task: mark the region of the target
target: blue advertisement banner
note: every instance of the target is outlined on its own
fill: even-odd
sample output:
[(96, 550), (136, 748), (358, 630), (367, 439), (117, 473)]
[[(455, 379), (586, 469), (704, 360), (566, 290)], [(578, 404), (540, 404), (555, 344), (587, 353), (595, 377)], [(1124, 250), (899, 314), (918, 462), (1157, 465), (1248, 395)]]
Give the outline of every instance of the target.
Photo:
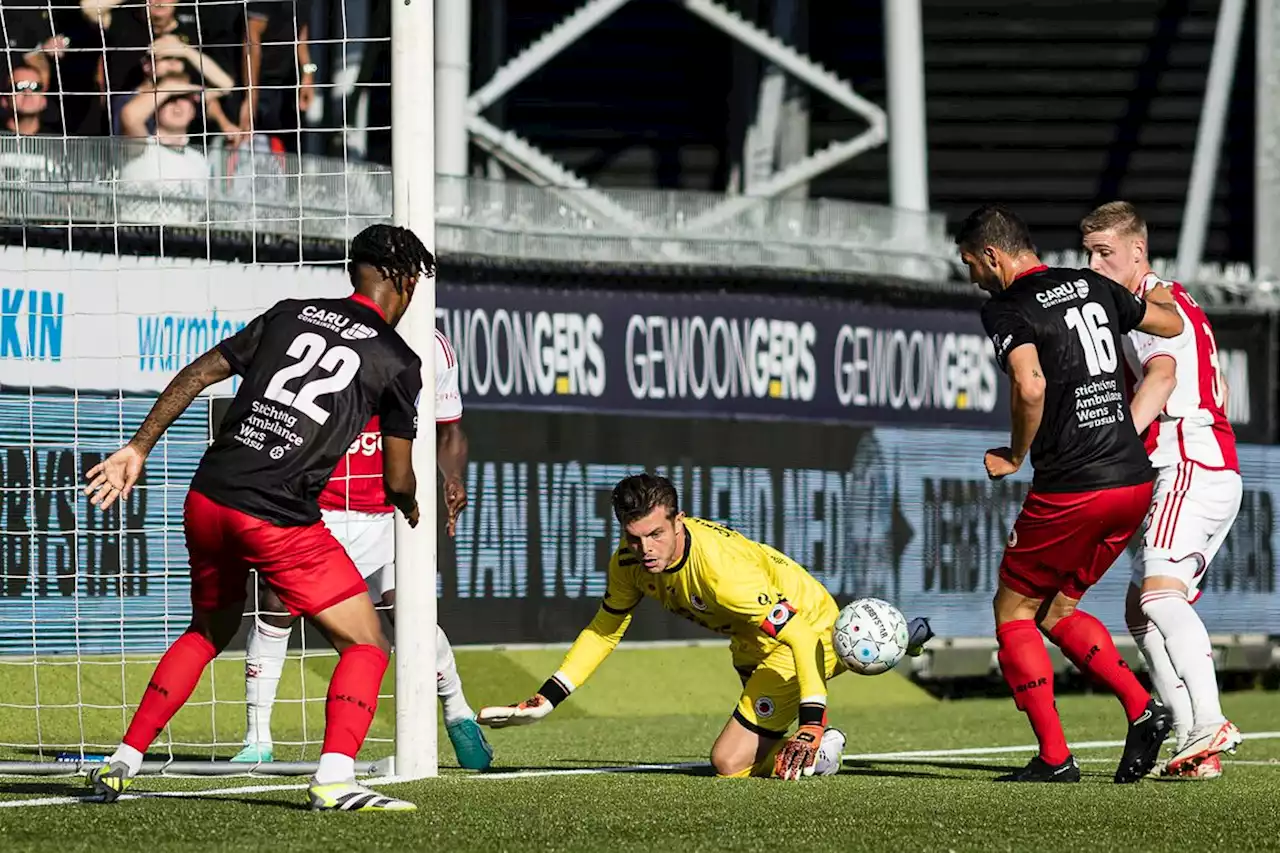
[[(1006, 442), (1004, 431), (851, 427), (811, 423), (475, 410), (464, 416), (472, 451), (465, 482), (471, 501), (452, 540), (439, 526), (440, 622), (457, 644), (571, 641), (594, 613), (604, 588), (606, 563), (621, 534), (609, 510), (609, 492), (618, 478), (645, 468), (671, 476), (688, 512), (725, 523), (781, 549), (808, 567), (840, 601), (873, 594), (895, 602), (909, 616), (928, 615), (943, 637), (984, 637), (993, 632), (990, 607), (1000, 555), (1029, 481), (1027, 471), (999, 484), (988, 481), (982, 469), (982, 451)], [(55, 654), (109, 655), (160, 651), (186, 624), (190, 613), (180, 511), (191, 475), (207, 441), (207, 412), (198, 408), (177, 424), (149, 461), (146, 481), (119, 513), (91, 511), (80, 490), (82, 472), (131, 433), (151, 401), (0, 397), (2, 488), (0, 503), (0, 655)], [(1245, 501), (1225, 546), (1209, 569), (1197, 608), (1213, 633), (1280, 633), (1280, 605), (1275, 566), (1280, 447), (1242, 446)], [(1133, 556), (1132, 551), (1088, 594), (1084, 605), (1118, 634), (1124, 631), (1122, 602)], [(631, 640), (706, 638), (712, 636), (646, 602), (627, 635)]]
[(200, 399), (170, 429), (151, 455), (142, 479), (129, 498), (105, 513), (91, 506), (83, 493), (84, 473), (131, 437), (154, 400), (4, 394), (0, 396), (0, 655), (44, 653), (113, 654), (160, 650), (190, 619), (188, 568), (182, 528), (182, 508), (190, 479), (209, 440), (209, 401)]
[[(672, 478), (687, 512), (717, 521), (777, 547), (803, 564), (842, 602), (869, 595), (895, 602), (909, 616), (930, 616), (943, 637), (992, 637), (991, 603), (1003, 549), (1030, 482), (1029, 469), (999, 483), (988, 480), (982, 462), (986, 449), (1007, 444), (1007, 432), (888, 428), (867, 429), (810, 424), (528, 414), (522, 419), (520, 430), (470, 414), (473, 450), (467, 485), (472, 503), (454, 541), (441, 546), (441, 623), (463, 643), (571, 641), (594, 613), (605, 584), (605, 566), (622, 533), (609, 511), (609, 491), (619, 478), (645, 468)], [(1241, 446), (1240, 457), (1246, 491), (1238, 519), (1206, 576), (1197, 609), (1213, 633), (1280, 633), (1276, 516), (1280, 447)], [(1135, 542), (1085, 600), (1085, 606), (1117, 634), (1125, 633), (1123, 601), (1138, 552)], [(645, 602), (627, 636), (646, 639), (707, 638), (704, 633)]]

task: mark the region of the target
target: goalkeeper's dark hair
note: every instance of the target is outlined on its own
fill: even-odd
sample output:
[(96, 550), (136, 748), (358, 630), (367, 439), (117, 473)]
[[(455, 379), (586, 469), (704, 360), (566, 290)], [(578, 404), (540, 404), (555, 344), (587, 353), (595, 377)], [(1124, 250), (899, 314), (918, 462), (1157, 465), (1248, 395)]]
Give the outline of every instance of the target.
[(354, 281), (359, 266), (366, 265), (375, 269), (386, 279), (391, 281), (399, 293), (402, 289), (402, 280), (415, 278), (421, 275), (432, 276), (435, 272), (435, 257), (410, 229), (392, 225), (376, 224), (363, 229), (351, 242), (348, 269)]
[(626, 477), (617, 483), (612, 493), (611, 502), (615, 516), (621, 524), (626, 525), (646, 516), (659, 507), (664, 507), (668, 518), (673, 518), (678, 512), (679, 501), (675, 487), (667, 478), (646, 472)]

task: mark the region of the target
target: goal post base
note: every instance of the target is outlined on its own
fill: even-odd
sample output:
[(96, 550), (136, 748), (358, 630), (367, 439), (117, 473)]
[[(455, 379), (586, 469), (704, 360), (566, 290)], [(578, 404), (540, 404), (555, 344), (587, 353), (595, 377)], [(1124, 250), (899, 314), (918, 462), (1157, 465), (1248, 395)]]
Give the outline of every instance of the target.
[[(313, 775), (318, 769), (318, 762), (266, 762), (255, 764), (223, 761), (144, 761), (138, 776), (195, 777), (300, 777)], [(99, 761), (46, 761), (42, 762), (0, 762), (0, 776), (68, 776), (83, 775), (103, 763)], [(389, 757), (377, 761), (356, 763), (356, 776), (373, 777), (394, 776), (394, 759)]]

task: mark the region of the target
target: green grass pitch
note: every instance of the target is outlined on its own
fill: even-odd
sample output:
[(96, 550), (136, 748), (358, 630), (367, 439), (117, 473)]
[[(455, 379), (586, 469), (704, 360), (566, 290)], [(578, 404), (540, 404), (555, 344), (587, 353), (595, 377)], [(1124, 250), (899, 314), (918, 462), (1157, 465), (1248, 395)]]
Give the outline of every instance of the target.
[[(56, 800), (84, 793), (80, 778), (0, 778), (0, 851), (145, 850), (149, 853), (215, 850), (311, 851), (585, 851), (878, 850), (1155, 851), (1280, 849), (1280, 739), (1248, 739), (1218, 780), (1203, 783), (1149, 781), (1130, 787), (1110, 783), (1119, 748), (1078, 749), (1085, 777), (1080, 785), (993, 785), (992, 776), (1025, 763), (1031, 751), (912, 759), (848, 760), (839, 776), (791, 784), (770, 780), (717, 780), (699, 769), (500, 777), (506, 771), (578, 770), (614, 766), (703, 762), (736, 697), (739, 685), (723, 648), (626, 648), (625, 644), (583, 689), (539, 726), (489, 733), (497, 754), (491, 779), (456, 770), (442, 729), (442, 777), (383, 790), (419, 804), (415, 814), (309, 814), (296, 780), (238, 778), (209, 780), (141, 778), (132, 791), (179, 793), (271, 786), (274, 790), (173, 797), (144, 796), (108, 806)], [(1008, 699), (937, 700), (895, 673), (869, 678), (845, 674), (831, 682), (831, 722), (848, 733), (848, 754), (1022, 746), (1032, 741), (1028, 725)], [(530, 693), (559, 662), (561, 651), (461, 652), (459, 664), (472, 706), (518, 700)], [(219, 663), (171, 728), (178, 742), (235, 741), (242, 725), (242, 663), (233, 657)], [(1059, 707), (1072, 743), (1123, 738), (1123, 719), (1117, 703), (1108, 696), (1060, 696)], [(34, 741), (34, 714), (11, 707), (33, 699), (33, 666), (0, 661), (0, 742)], [(50, 709), (41, 714), (41, 734), (114, 742), (123, 724), (120, 709)], [(79, 670), (85, 701), (116, 705), (122, 682), (135, 702), (150, 666), (116, 664)], [(1254, 691), (1225, 694), (1225, 709), (1247, 734), (1280, 731), (1280, 694)], [(40, 665), (41, 706), (75, 704), (76, 668)], [(301, 704), (279, 707), (277, 738), (303, 741)], [(306, 695), (321, 697), (332, 660), (317, 658), (305, 662)], [(301, 697), (303, 665), (291, 662), (280, 695)], [(324, 710), (319, 702), (307, 705), (306, 737), (318, 738)], [(389, 737), (393, 707), (384, 701), (373, 734)], [(278, 750), (279, 758), (315, 757), (315, 745)], [(374, 742), (361, 758), (378, 758), (390, 747)], [(28, 753), (0, 746), (0, 758), (32, 758)], [(176, 746), (174, 751), (198, 757), (210, 751)], [(4, 805), (50, 799), (55, 805)]]

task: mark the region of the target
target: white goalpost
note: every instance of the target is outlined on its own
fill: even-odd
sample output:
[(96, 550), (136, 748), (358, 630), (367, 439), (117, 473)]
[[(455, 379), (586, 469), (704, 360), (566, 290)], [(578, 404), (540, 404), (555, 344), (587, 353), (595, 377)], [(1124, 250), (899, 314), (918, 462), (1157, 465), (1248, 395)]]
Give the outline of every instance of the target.
[[(235, 63), (248, 20), (248, 0), (204, 0), (176, 5), (176, 24), (152, 15), (145, 0), (108, 0), (82, 5), (93, 24), (68, 42), (34, 40), (29, 50), (3, 53), (0, 83), (11, 97), (19, 80), (37, 79), (49, 105), (39, 117), (28, 94), (33, 132), (0, 135), (0, 687), (0, 775), (66, 775), (84, 772), (116, 747), (162, 652), (186, 628), (191, 612), (181, 510), (187, 487), (237, 380), (211, 388), (169, 431), (150, 457), (143, 480), (128, 501), (104, 514), (82, 494), (84, 471), (128, 439), (177, 370), (282, 298), (347, 296), (346, 252), (351, 237), (375, 221), (408, 226), (435, 252), (434, 26), (432, 0), (395, 0), (389, 38), (339, 0), (327, 5), (342, 12), (299, 19), (300, 0), (281, 0), (260, 49), (297, 62), (292, 83), (263, 73), (253, 86), (263, 101), (297, 99), (303, 74), (314, 75), (315, 104), (300, 103), (297, 127), (240, 133), (237, 104), (250, 97), (244, 79), (227, 88), (214, 65)], [(435, 281), (422, 279), (399, 330), (424, 364), (415, 455), (421, 523), (412, 531), (397, 512), (394, 666), (384, 681), (378, 712), (357, 765), (357, 774), (420, 778), (438, 774), (435, 664), (437, 496), (434, 424)], [(245, 641), (259, 607), (252, 579), (242, 634), (208, 670), (190, 700), (148, 752), (143, 775), (306, 775), (315, 771), (323, 735), (325, 694), (337, 656), (302, 619), (294, 625), (274, 708), (275, 761), (233, 764), (245, 733)], [(109, 16), (135, 15), (142, 30), (172, 26), (180, 38), (122, 48)], [(376, 53), (391, 59), (390, 126), (366, 126), (371, 102), (388, 87), (374, 70)], [(53, 31), (69, 20), (48, 0), (5, 0), (0, 9), (45, 10)], [(392, 168), (367, 158), (369, 137), (380, 132), (392, 139)], [(170, 96), (194, 107), (187, 137), (165, 136), (184, 106), (168, 104)], [(101, 56), (103, 90), (91, 72)], [(86, 132), (97, 115), (104, 133)]]
[[(435, 279), (421, 281), (410, 307), (400, 324), (402, 335), (423, 359), (423, 393), (419, 402), (419, 439), (414, 443), (413, 460), (417, 474), (421, 524), (413, 530), (398, 512), (396, 522), (397, 610), (406, 617), (396, 620), (396, 743), (393, 773), (400, 778), (419, 778), (437, 775), (436, 672), (437, 570), (435, 406), (434, 382)], [(433, 0), (399, 0), (393, 3), (391, 24), (392, 84), (392, 157), (393, 213), (395, 224), (411, 228), (435, 253), (435, 150), (434, 19)]]

